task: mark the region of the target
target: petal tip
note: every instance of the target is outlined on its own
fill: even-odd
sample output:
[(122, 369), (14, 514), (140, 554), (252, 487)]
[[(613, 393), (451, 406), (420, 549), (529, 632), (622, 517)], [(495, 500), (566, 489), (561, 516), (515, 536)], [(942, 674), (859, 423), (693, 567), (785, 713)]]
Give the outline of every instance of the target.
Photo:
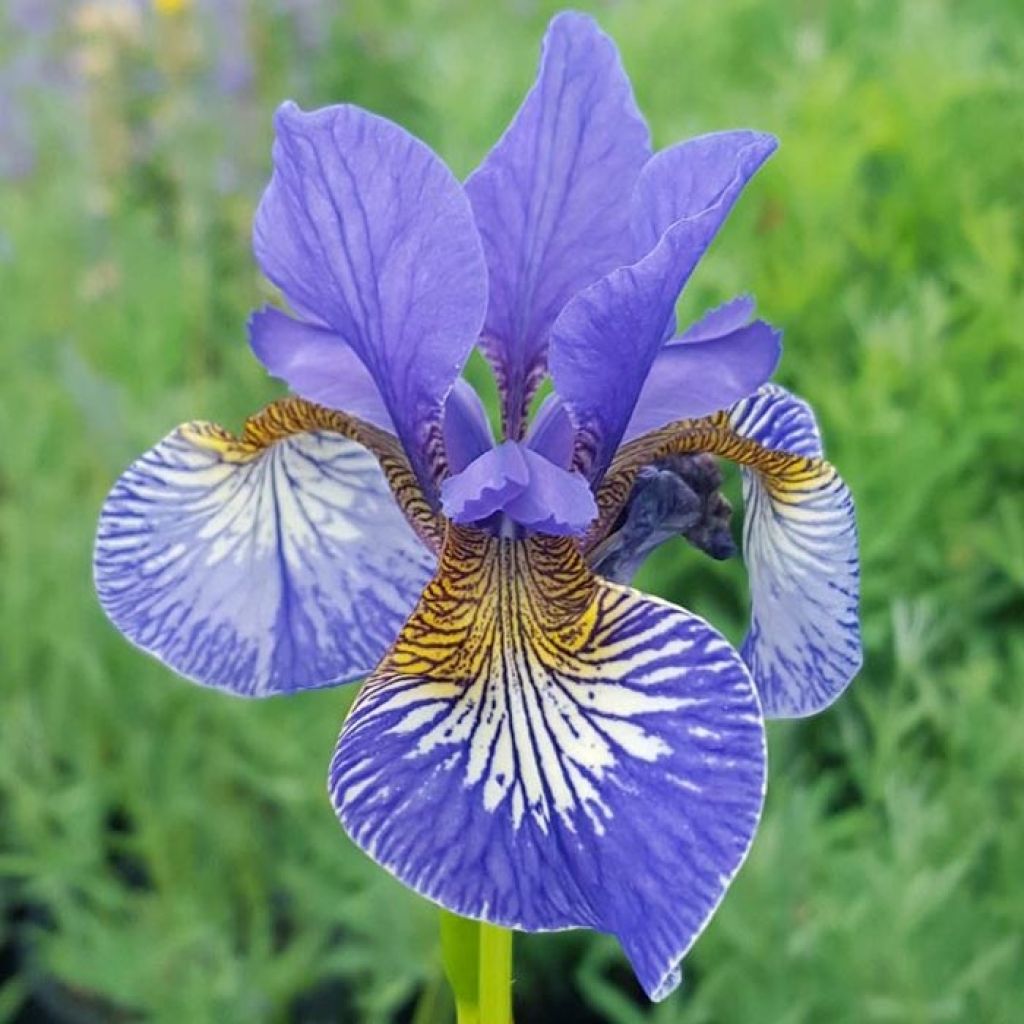
[(273, 125), (276, 136), (290, 130), (309, 114), (300, 107), (297, 102), (291, 99), (287, 99), (280, 103), (273, 114)]
[(550, 37), (557, 33), (573, 34), (578, 33), (600, 38), (609, 38), (592, 15), (581, 11), (565, 10), (554, 15), (549, 22), (545, 36)]

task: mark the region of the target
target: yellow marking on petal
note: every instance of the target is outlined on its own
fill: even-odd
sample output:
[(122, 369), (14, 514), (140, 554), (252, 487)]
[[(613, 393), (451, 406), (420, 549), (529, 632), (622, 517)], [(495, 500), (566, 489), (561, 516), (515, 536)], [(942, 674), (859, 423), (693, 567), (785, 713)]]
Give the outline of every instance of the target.
[(527, 652), (530, 659), (547, 668), (561, 663), (565, 656), (582, 650), (593, 634), (598, 614), (598, 582), (587, 567), (573, 539), (565, 537), (531, 536), (520, 541), (494, 537), (481, 531), (449, 524), (439, 568), (379, 672), (395, 672), (428, 680), (467, 680), (487, 672), (489, 659), (513, 659)]
[(439, 550), (443, 537), (443, 522), (428, 502), (397, 438), (386, 431), (349, 415), (293, 396), (270, 404), (246, 420), (241, 434), (236, 436), (213, 422), (196, 421), (181, 426), (181, 434), (192, 443), (215, 452), (225, 462), (240, 464), (253, 461), (275, 443), (301, 433), (329, 432), (339, 434), (360, 444), (371, 452), (378, 461), (398, 504), (415, 531), (431, 550)]
[[(515, 541), (449, 523), (437, 571), (390, 651), (361, 690), (350, 718), (365, 730), (374, 719), (386, 721), (386, 733), (415, 735), (406, 757), (425, 755), (442, 748), (464, 751), (465, 784), (480, 785), (485, 810), (503, 808), (517, 830), (527, 816), (545, 833), (556, 814), (573, 830), (582, 811), (599, 831), (611, 813), (602, 795), (599, 782), (625, 757), (652, 764), (672, 754), (669, 741), (651, 728), (646, 716), (702, 705), (706, 699), (660, 689), (680, 676), (693, 640), (676, 635), (685, 614), (625, 587), (597, 578), (587, 565), (574, 538), (533, 535)], [(723, 641), (724, 663), (734, 664), (735, 656)], [(701, 658), (714, 654), (713, 641), (705, 641)]]
[(770, 496), (786, 506), (799, 505), (807, 494), (824, 486), (836, 476), (836, 470), (826, 460), (768, 448), (736, 431), (732, 423), (729, 409), (701, 419), (679, 421), (635, 439), (621, 448), (595, 495), (599, 514), (582, 541), (582, 550), (588, 553), (608, 535), (631, 492), (637, 473), (642, 468), (674, 454), (708, 453), (720, 456), (758, 473)]

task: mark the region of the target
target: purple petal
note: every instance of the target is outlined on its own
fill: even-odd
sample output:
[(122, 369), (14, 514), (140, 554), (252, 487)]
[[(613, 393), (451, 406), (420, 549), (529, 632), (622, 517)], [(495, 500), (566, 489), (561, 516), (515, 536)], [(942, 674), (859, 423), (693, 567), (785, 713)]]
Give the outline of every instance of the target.
[(730, 410), (729, 423), (739, 436), (755, 440), (767, 449), (806, 456), (811, 460), (794, 474), (774, 477), (751, 468), (743, 470), (744, 518), (743, 553), (751, 581), (751, 627), (742, 649), (760, 693), (766, 714), (772, 717), (796, 717), (814, 714), (837, 700), (862, 665), (859, 617), (859, 564), (855, 515), (851, 492), (831, 465), (821, 460), (822, 450), (817, 425), (809, 405), (775, 385), (768, 385)]
[(445, 479), (441, 486), (442, 507), (446, 515), (454, 521), (465, 523), (478, 522), (502, 510), (508, 501), (522, 493), (529, 483), (530, 472), (525, 460), (522, 447), (518, 442), (507, 441), (481, 455), (462, 471)]
[(531, 423), (526, 442), (531, 449), (541, 454), (556, 465), (562, 467), (568, 467), (572, 458), (575, 440), (575, 429), (562, 401), (556, 394), (550, 394), (544, 401)]
[(431, 575), (435, 561), (406, 523), (373, 456), (354, 441), (326, 432), (296, 434), (257, 452), (232, 442), (219, 428), (195, 423), (181, 426), (132, 465), (118, 481), (103, 506), (96, 543), (94, 569), (98, 597), (110, 620), (134, 643), (192, 681), (245, 696), (260, 697), (349, 681), (369, 673), (391, 644)]
[[(762, 805), (765, 776), (764, 726), (751, 679), (737, 653), (697, 616), (617, 585), (603, 583), (575, 617), (567, 601), (579, 594), (577, 570), (552, 555), (517, 543), (499, 559), (495, 539), (486, 556), (476, 563), (467, 544), (459, 544), (458, 566), (442, 568), (390, 655), (364, 687), (342, 731), (331, 767), (329, 788), (339, 819), (357, 844), (402, 882), (455, 913), (526, 931), (587, 927), (617, 935), (650, 998), (664, 999), (680, 980), (679, 962), (708, 922), (750, 847)], [(508, 629), (504, 607), (516, 608), (521, 616)]]
[(749, 323), (753, 316), (755, 305), (753, 297), (743, 294), (707, 312), (672, 343), (706, 340), (728, 334)]
[(530, 472), (529, 484), (520, 494), (509, 499), (503, 511), (515, 522), (533, 531), (554, 535), (575, 535), (583, 532), (597, 515), (597, 507), (588, 482), (580, 473), (570, 472), (556, 465), (532, 449), (524, 446), (523, 455)]
[(519, 525), (538, 532), (562, 535), (582, 532), (597, 514), (595, 501), (585, 478), (558, 466), (520, 442), (508, 441), (482, 454), (462, 472), (447, 478), (441, 486), (442, 507), (449, 518), (458, 523), (478, 523), (500, 511)]
[(644, 384), (622, 442), (681, 419), (702, 417), (726, 408), (757, 390), (774, 372), (781, 353), (781, 333), (763, 321), (757, 321), (721, 337), (686, 341), (664, 346), (659, 352)]
[(270, 306), (251, 315), (248, 326), (251, 349), (268, 372), (284, 381), (294, 393), (306, 399), (331, 408), (344, 411), (392, 432), (394, 427), (375, 382), (359, 358), (343, 338), (327, 330), (298, 321)]
[(638, 174), (650, 154), (648, 130), (637, 108), (615, 45), (588, 16), (565, 12), (553, 19), (546, 36), (537, 80), (509, 128), (466, 185), (484, 244), (490, 277), (490, 293), (483, 345), (502, 387), (507, 437), (521, 438), (527, 404), (543, 370), (550, 327), (569, 297), (630, 257), (629, 199)]
[(747, 130), (714, 132), (681, 142), (656, 153), (645, 166), (637, 181), (630, 208), (636, 259), (650, 252), (670, 229), (680, 221), (700, 216), (709, 210), (718, 208), (720, 214), (715, 230), (721, 225), (745, 184), (777, 148), (777, 140), (769, 134)]
[(458, 378), (445, 403), (444, 436), (449, 473), (457, 473), (494, 446), (494, 439), (487, 413), (479, 396), (464, 378)]
[(305, 114), (291, 103), (281, 106), (275, 119), (274, 174), (255, 215), (254, 246), (259, 264), (296, 310), (344, 338), (372, 375), (424, 489), (432, 488), (431, 445), (440, 429), (443, 402), (479, 334), (486, 307), (486, 270), (469, 203), (459, 183), (431, 150), (394, 123), (350, 106), (336, 106)]
[(569, 302), (552, 329), (550, 364), (556, 390), (566, 404), (578, 428), (577, 463), (593, 480), (600, 477), (612, 458), (625, 431), (642, 388), (673, 319), (678, 295), (746, 184), (775, 148), (773, 137), (743, 132), (703, 137), (659, 153), (643, 168), (634, 199), (634, 223), (639, 247), (656, 242), (649, 253), (633, 265), (616, 269)]

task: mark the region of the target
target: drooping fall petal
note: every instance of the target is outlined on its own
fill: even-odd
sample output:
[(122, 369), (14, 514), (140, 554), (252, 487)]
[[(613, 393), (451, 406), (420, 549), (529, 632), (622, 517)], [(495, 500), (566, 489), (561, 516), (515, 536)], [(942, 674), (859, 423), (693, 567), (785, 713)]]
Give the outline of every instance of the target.
[(530, 931), (586, 926), (617, 935), (650, 997), (661, 999), (679, 983), (679, 962), (711, 916), (752, 843), (764, 793), (765, 753), (761, 713), (750, 675), (734, 650), (697, 616), (624, 587), (598, 580), (586, 569), (572, 541), (547, 538), (510, 541), (455, 527), (449, 534), (438, 573), (388, 656), (366, 685), (343, 728), (330, 773), (330, 794), (343, 825), (366, 853), (412, 888), (456, 913)]
[[(115, 625), (133, 642), (191, 680), (245, 696), (266, 696), (345, 682), (368, 674), (394, 639), (434, 568), (435, 558), (410, 527), (373, 455), (365, 446), (331, 428), (340, 418), (325, 411), (319, 419), (306, 404), (293, 401), (273, 406), (250, 421), (239, 438), (210, 423), (186, 423), (137, 460), (116, 483), (101, 512), (93, 566), (100, 603)], [(410, 468), (393, 467), (392, 484), (403, 474), (404, 489), (415, 488)], [(427, 515), (422, 498), (409, 515)]]
[(824, 459), (817, 426), (808, 405), (776, 385), (765, 385), (754, 395), (713, 416), (673, 424), (629, 442), (618, 453), (596, 496), (600, 514), (582, 544), (587, 552), (595, 551), (610, 531), (632, 489), (638, 471), (672, 455), (699, 452), (713, 453), (741, 466), (744, 485), (743, 552), (750, 576), (751, 628), (743, 647), (768, 717), (793, 717), (817, 713), (838, 698), (861, 667), (862, 653), (859, 620), (859, 566), (855, 512), (851, 492), (834, 467)]

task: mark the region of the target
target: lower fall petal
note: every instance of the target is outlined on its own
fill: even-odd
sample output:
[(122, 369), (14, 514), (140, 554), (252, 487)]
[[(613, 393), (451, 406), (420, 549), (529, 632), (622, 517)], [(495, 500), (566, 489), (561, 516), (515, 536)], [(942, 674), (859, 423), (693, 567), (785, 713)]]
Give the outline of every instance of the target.
[(751, 845), (763, 801), (766, 753), (760, 707), (749, 673), (736, 652), (702, 620), (684, 610), (592, 576), (571, 540), (541, 536), (512, 541), (453, 526), (436, 575), (390, 653), (368, 681), (343, 728), (330, 773), (329, 792), (343, 826), (370, 856), (414, 890), (459, 914), (533, 932), (586, 926), (617, 935), (649, 996), (662, 999), (679, 983), (679, 962), (712, 915)]
[(93, 564), (98, 597), (109, 618), (130, 640), (191, 680), (244, 696), (264, 696), (344, 682), (368, 674), (391, 643), (433, 571), (435, 559), (410, 527), (373, 455), (354, 440), (324, 428), (338, 416), (323, 409), (324, 422), (287, 414), (317, 409), (292, 399), (253, 417), (240, 439), (209, 423), (183, 424), (123, 473), (102, 508)]

